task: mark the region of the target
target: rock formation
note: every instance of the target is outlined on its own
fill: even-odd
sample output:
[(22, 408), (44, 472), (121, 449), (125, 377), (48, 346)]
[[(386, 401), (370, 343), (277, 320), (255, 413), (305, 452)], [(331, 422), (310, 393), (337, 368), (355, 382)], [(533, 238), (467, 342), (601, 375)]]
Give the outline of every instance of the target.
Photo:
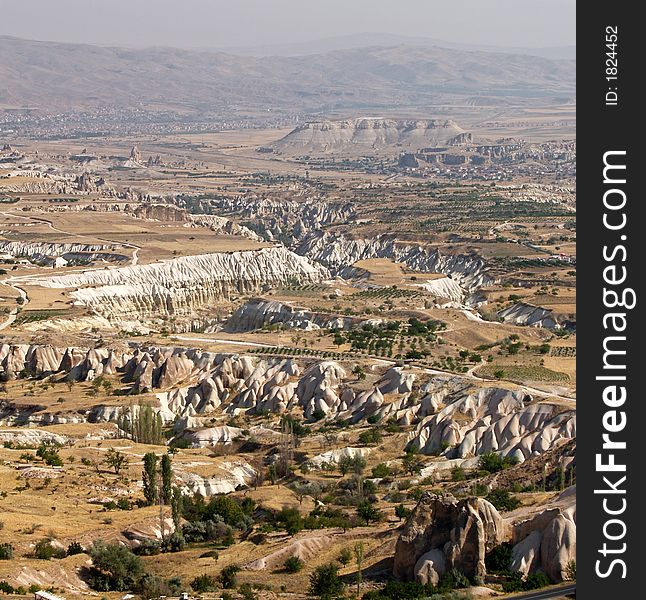
[(498, 312), (497, 316), (505, 322), (520, 325), (551, 329), (561, 329), (562, 326), (557, 317), (552, 310), (523, 302), (519, 302), (505, 309)]
[(386, 149), (418, 149), (424, 147), (432, 147), (452, 145), (455, 138), (462, 141), (463, 130), (453, 120), (399, 120), (363, 117), (349, 120), (310, 122), (298, 127), (281, 139), (273, 143), (271, 147), (280, 153), (317, 155), (334, 153), (354, 155), (361, 154), (370, 154)]
[(484, 555), (509, 537), (508, 528), (494, 506), (482, 498), (470, 498), (460, 501), (450, 495), (438, 495), (425, 493), (408, 519), (396, 544), (393, 573), (397, 578), (436, 584), (444, 573), (455, 568), (471, 578), (482, 577), (486, 574)]
[(257, 293), (269, 288), (296, 282), (300, 284), (318, 282), (328, 275), (326, 270), (291, 252), (283, 247), (278, 246), (252, 251), (231, 252), (182, 257), (146, 265), (137, 265), (113, 269), (100, 269), (60, 276), (35, 276), (29, 279), (30, 284), (53, 288), (79, 288), (71, 294), (76, 304), (87, 307), (108, 319), (129, 316), (136, 318), (147, 315), (189, 314), (196, 307), (226, 299), (234, 293)]
[(347, 329), (354, 323), (360, 320), (347, 317), (335, 317), (331, 315), (322, 313), (314, 313), (305, 309), (301, 310), (284, 303), (257, 298), (251, 300), (237, 309), (225, 323), (224, 330), (230, 332), (246, 332), (278, 325), (287, 329), (302, 329), (306, 330), (327, 329)]
[(444, 255), (439, 250), (401, 243), (390, 236), (384, 235), (369, 239), (354, 239), (341, 234), (333, 234), (321, 232), (313, 232), (307, 236), (295, 250), (299, 254), (305, 256), (326, 266), (333, 272), (343, 274), (343, 269), (349, 267), (358, 261), (373, 258), (387, 258), (403, 264), (414, 271), (441, 273), (449, 276), (466, 290), (471, 291), (494, 282), (494, 278), (489, 272), (489, 268), (481, 257), (474, 255)]
[(554, 503), (528, 518), (513, 522), (513, 537), (512, 570), (518, 571), (524, 576), (538, 569), (542, 570), (554, 581), (561, 581), (567, 578), (567, 570), (570, 562), (576, 560), (576, 488), (569, 488), (558, 497)]
[(524, 392), (495, 388), (483, 388), (471, 391), (465, 386), (465, 381), (458, 378), (447, 384), (441, 385), (437, 392), (445, 406), (435, 414), (425, 417), (419, 424), (410, 445), (424, 453), (433, 454), (448, 446), (450, 450), (444, 453), (450, 458), (465, 458), (493, 451), (515, 458), (521, 462), (534, 455), (542, 453), (560, 440), (576, 437), (576, 416), (573, 410), (561, 411), (557, 406), (546, 403), (532, 403), (532, 398)]

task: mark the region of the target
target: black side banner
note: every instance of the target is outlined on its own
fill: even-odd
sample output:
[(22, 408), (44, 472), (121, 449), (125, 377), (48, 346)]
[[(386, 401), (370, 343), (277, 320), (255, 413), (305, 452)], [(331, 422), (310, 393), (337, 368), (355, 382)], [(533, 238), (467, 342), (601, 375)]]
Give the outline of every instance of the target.
[(646, 415), (642, 394), (643, 342), (643, 250), (641, 180), (644, 155), (641, 134), (643, 33), (638, 22), (635, 4), (624, 2), (606, 3), (579, 3), (577, 18), (577, 119), (578, 258), (578, 411), (579, 423), (577, 457), (578, 561), (577, 597), (589, 600), (600, 598), (643, 598), (643, 542), (646, 534), (641, 487), (645, 479), (641, 443)]

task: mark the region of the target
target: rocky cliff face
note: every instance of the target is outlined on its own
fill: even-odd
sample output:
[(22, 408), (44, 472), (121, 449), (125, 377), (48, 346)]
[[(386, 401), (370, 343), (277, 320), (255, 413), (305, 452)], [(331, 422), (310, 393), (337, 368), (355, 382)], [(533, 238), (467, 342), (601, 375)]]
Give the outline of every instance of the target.
[(546, 403), (530, 403), (533, 399), (522, 391), (515, 391), (498, 388), (485, 388), (470, 390), (464, 386), (466, 382), (457, 378), (448, 384), (428, 393), (435, 401), (444, 404), (444, 408), (422, 420), (419, 424), (410, 445), (424, 453), (433, 454), (448, 446), (451, 450), (445, 454), (452, 458), (464, 458), (494, 451), (516, 458), (521, 462), (548, 449), (560, 440), (576, 437), (576, 415), (574, 411), (561, 411), (554, 405)]
[(122, 247), (116, 245), (94, 244), (62, 243), (30, 242), (6, 241), (0, 241), (0, 253), (19, 258), (26, 258), (36, 264), (47, 264), (57, 257), (61, 257), (69, 262), (73, 262), (82, 259), (91, 261), (101, 259), (113, 261), (120, 261), (127, 260), (127, 256), (114, 252)]
[(262, 237), (247, 227), (230, 220), (228, 218), (212, 215), (195, 215), (191, 214), (189, 217), (189, 225), (195, 227), (205, 227), (210, 229), (217, 234), (226, 235), (242, 236), (255, 241), (262, 241)]
[[(269, 241), (280, 240), (289, 245), (303, 238), (306, 234), (335, 224), (346, 223), (354, 217), (355, 211), (350, 203), (327, 202), (313, 195), (311, 191), (299, 189), (294, 191), (295, 195), (304, 197), (295, 200), (248, 196), (233, 198), (221, 198), (208, 200), (204, 210), (215, 211), (222, 215), (233, 216), (242, 220), (260, 236)], [(195, 215), (194, 218), (201, 219), (203, 215)]]
[(567, 578), (567, 571), (569, 563), (576, 560), (576, 488), (572, 487), (562, 493), (552, 505), (527, 518), (513, 522), (513, 539), (512, 569), (519, 572), (524, 576), (539, 569), (543, 571), (554, 581), (561, 581)]
[(382, 235), (371, 239), (353, 239), (346, 236), (314, 231), (297, 246), (296, 252), (320, 263), (337, 273), (361, 260), (376, 258), (388, 258), (403, 264), (416, 271), (442, 273), (448, 275), (466, 290), (471, 291), (494, 282), (493, 276), (489, 274), (489, 268), (481, 257), (473, 255), (444, 255), (439, 250), (404, 244), (389, 236)]
[(327, 270), (279, 246), (260, 250), (209, 254), (183, 257), (147, 265), (138, 265), (114, 269), (91, 270), (80, 273), (61, 276), (35, 276), (29, 280), (30, 284), (53, 288), (79, 288), (71, 294), (76, 304), (88, 307), (103, 316), (110, 318), (189, 314), (196, 307), (229, 298), (233, 293), (257, 293), (270, 288), (295, 282), (299, 284), (318, 282), (328, 275)]
[(393, 574), (402, 580), (416, 580), (422, 583), (437, 584), (444, 573), (455, 568), (471, 578), (486, 575), (485, 554), (506, 540), (509, 535), (508, 528), (494, 506), (482, 498), (470, 498), (459, 501), (451, 495), (438, 495), (426, 493), (415, 508), (405, 525), (396, 544)]
[(551, 329), (561, 329), (562, 326), (557, 317), (552, 310), (522, 302), (520, 302), (497, 313), (498, 317), (502, 319), (504, 322), (535, 327)]
[[(359, 385), (355, 377), (337, 362), (311, 359), (285, 359), (233, 354), (219, 354), (194, 348), (168, 347), (137, 347), (121, 352), (105, 348), (92, 349), (56, 348), (51, 346), (2, 344), (0, 348), (0, 377), (10, 378), (26, 373), (38, 376), (64, 372), (68, 380), (85, 381), (101, 375), (115, 375), (135, 393), (156, 392), (159, 412), (166, 423), (176, 422), (176, 431), (214, 427), (211, 418), (248, 412), (257, 414), (265, 411), (275, 414), (297, 410), (307, 419), (320, 412), (329, 420), (346, 420), (356, 423), (373, 416), (380, 422), (392, 418), (402, 425), (417, 425), (408, 444), (428, 454), (443, 453), (447, 459), (469, 459), (492, 450), (522, 461), (547, 451), (559, 442), (576, 437), (576, 416), (574, 411), (563, 410), (547, 402), (535, 402), (524, 392), (491, 387), (476, 388), (473, 381), (460, 377), (435, 376), (419, 388), (419, 394), (412, 394), (417, 376), (415, 372), (399, 367), (385, 368), (371, 386)], [(7, 423), (19, 418), (34, 424), (90, 420), (115, 422), (121, 413), (117, 406), (96, 406), (85, 413), (63, 414), (34, 408), (17, 417), (8, 407), (1, 416)], [(207, 437), (224, 433), (212, 432)]]
[(260, 299), (253, 299), (242, 306), (234, 312), (225, 324), (224, 329), (229, 332), (246, 332), (277, 325), (287, 328), (310, 330), (335, 328), (340, 329), (347, 329), (355, 322), (360, 320), (347, 317), (335, 317), (329, 314), (317, 313), (303, 309), (298, 309), (284, 303)]
[(452, 120), (399, 120), (376, 118), (358, 118), (348, 120), (311, 122), (300, 126), (272, 145), (275, 151), (292, 154), (306, 154), (315, 155), (337, 153), (353, 155), (371, 153), (385, 149), (415, 149), (451, 145), (464, 134), (463, 130)]

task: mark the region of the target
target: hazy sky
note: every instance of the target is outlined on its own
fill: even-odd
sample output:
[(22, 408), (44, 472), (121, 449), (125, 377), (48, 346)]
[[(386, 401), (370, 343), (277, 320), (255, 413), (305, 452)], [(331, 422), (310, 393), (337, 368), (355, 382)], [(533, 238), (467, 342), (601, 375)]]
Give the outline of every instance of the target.
[(575, 45), (575, 0), (0, 0), (0, 34), (43, 40), (136, 46), (161, 45), (184, 47), (231, 47), (291, 43), (356, 33), (375, 32), (428, 37), (463, 43), (530, 47)]

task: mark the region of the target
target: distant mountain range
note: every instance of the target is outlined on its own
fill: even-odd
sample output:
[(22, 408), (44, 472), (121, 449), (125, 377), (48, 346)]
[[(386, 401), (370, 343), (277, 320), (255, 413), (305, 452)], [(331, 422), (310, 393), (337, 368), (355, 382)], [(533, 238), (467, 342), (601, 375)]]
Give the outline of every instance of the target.
[(576, 45), (546, 47), (512, 47), (462, 43), (433, 38), (385, 33), (365, 32), (357, 34), (337, 36), (300, 42), (239, 47), (223, 47), (218, 50), (238, 55), (256, 56), (260, 57), (273, 56), (293, 56), (325, 53), (333, 51), (379, 46), (399, 46), (403, 45), (412, 46), (435, 47), (471, 51), (477, 51), (525, 55), (554, 59), (574, 60), (576, 56)]
[(573, 100), (575, 92), (575, 62), (519, 54), (497, 53), (415, 45), (376, 46), (342, 49), (301, 56), (244, 56), (215, 51), (184, 50), (165, 47), (138, 49), (34, 41), (0, 36), (0, 106), (37, 108), (47, 112), (105, 107), (129, 107), (152, 111), (170, 110), (229, 113), (245, 110), (294, 112), (414, 107), (426, 107), (445, 102), (463, 102), (499, 105), (535, 100), (548, 102)]

